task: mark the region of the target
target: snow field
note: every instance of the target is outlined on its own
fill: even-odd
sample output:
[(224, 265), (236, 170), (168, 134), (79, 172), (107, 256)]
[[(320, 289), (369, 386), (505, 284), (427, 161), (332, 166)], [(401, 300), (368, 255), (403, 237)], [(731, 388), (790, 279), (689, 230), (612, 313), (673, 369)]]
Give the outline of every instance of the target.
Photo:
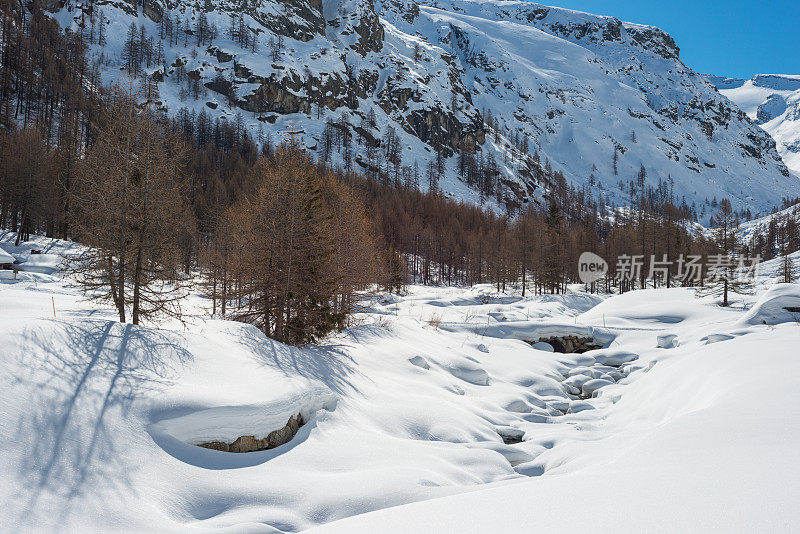
[[(0, 422), (2, 467), (0, 529), (15, 531), (168, 531), (294, 532), (316, 527), (329, 532), (491, 532), (509, 530), (564, 531), (581, 522), (601, 531), (790, 530), (798, 526), (798, 399), (797, 323), (777, 315), (771, 326), (742, 319), (748, 314), (768, 314), (797, 295), (795, 287), (776, 286), (725, 311), (683, 289), (649, 290), (606, 298), (582, 294), (521, 297), (515, 289), (499, 295), (491, 287), (455, 288), (409, 287), (407, 295), (378, 299), (353, 327), (322, 345), (295, 349), (272, 341), (249, 325), (205, 318), (209, 303), (194, 295), (186, 305), (194, 315), (185, 329), (177, 324), (138, 327), (116, 323), (111, 311), (93, 307), (57, 275), (33, 272), (22, 279), (0, 281)], [(299, 411), (308, 421), (290, 442), (266, 451), (234, 454), (201, 448), (191, 443), (274, 431)], [(577, 355), (534, 349), (525, 341), (540, 335), (594, 335), (606, 348)], [(658, 338), (677, 335), (678, 346), (658, 349)], [(43, 239), (36, 246), (66, 247)]]

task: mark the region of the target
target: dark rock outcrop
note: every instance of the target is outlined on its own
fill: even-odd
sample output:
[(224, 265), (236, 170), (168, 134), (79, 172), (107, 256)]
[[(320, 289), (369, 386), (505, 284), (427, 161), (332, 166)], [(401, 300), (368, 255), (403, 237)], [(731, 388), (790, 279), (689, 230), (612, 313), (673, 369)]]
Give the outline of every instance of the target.
[(544, 342), (550, 344), (556, 353), (581, 353), (602, 348), (602, 346), (596, 343), (592, 337), (580, 337), (572, 335), (561, 336), (541, 337), (536, 341), (529, 341), (530, 345), (539, 342)]
[(296, 416), (291, 416), (286, 425), (282, 428), (271, 432), (262, 438), (258, 438), (253, 435), (244, 435), (239, 437), (231, 443), (221, 441), (204, 442), (197, 445), (201, 447), (225, 452), (238, 453), (252, 452), (271, 449), (287, 443), (295, 436), (299, 429), (304, 423), (302, 416), (299, 412)]
[(252, 17), (264, 26), (277, 34), (292, 38), (304, 42), (308, 42), (318, 35), (324, 36), (326, 27), (321, 0), (283, 0), (279, 3), (283, 10), (277, 14), (271, 13), (263, 13), (257, 10), (250, 13)]

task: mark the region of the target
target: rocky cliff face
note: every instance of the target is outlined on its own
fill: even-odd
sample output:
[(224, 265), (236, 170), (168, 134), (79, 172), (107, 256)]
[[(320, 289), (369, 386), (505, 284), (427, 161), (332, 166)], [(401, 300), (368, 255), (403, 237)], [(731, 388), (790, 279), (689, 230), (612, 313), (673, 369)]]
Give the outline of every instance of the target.
[[(778, 156), (774, 142), (749, 117), (679, 60), (679, 49), (670, 36), (656, 28), (524, 2), (479, 2), (467, 0), (221, 0), (144, 0), (144, 4), (120, 0), (84, 4), (54, 0), (48, 6), (62, 24), (89, 33), (107, 81), (118, 79), (126, 51), (124, 45), (132, 22), (154, 51), (152, 60), (142, 55), (141, 73), (158, 81), (160, 103), (172, 114), (182, 109), (231, 121), (238, 117), (257, 136), (279, 138), (290, 120), (301, 129), (305, 145), (333, 163), (409, 177), (414, 167), (437, 175), (440, 188), (463, 199), (479, 201), (475, 183), (491, 182), (492, 194), (522, 202), (538, 199), (548, 186), (541, 170), (547, 164), (573, 182), (596, 189), (613, 203), (625, 200), (625, 185), (644, 165), (650, 181), (670, 180), (677, 195), (697, 204), (714, 197), (730, 196), (736, 206), (765, 211), (796, 185)], [(96, 36), (103, 27), (104, 43)]]

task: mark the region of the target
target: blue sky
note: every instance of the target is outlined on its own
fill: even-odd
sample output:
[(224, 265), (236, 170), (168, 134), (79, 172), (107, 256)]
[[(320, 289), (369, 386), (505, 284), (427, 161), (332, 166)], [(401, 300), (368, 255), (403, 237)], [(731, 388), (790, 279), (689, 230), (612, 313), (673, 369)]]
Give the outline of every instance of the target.
[(622, 20), (657, 26), (671, 34), (681, 49), (681, 59), (697, 72), (744, 78), (760, 73), (800, 74), (800, 0), (755, 1), (733, 0), (654, 0), (537, 0), (541, 3), (605, 15), (610, 15)]

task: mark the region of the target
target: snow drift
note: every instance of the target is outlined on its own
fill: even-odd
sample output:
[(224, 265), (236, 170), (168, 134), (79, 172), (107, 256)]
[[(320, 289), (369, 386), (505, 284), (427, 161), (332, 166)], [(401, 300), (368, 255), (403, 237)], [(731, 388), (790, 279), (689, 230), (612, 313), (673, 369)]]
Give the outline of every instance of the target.
[[(522, 297), (513, 290), (503, 296), (485, 285), (473, 288), (409, 287), (407, 295), (371, 301), (356, 325), (322, 345), (294, 348), (270, 340), (252, 326), (209, 318), (208, 301), (195, 294), (185, 304), (194, 317), (187, 325), (132, 326), (115, 322), (113, 310), (93, 307), (56, 274), (24, 273), (18, 280), (0, 280), (0, 454), (2, 460), (0, 530), (11, 532), (71, 531), (240, 532), (424, 532), (568, 531), (583, 523), (598, 531), (790, 531), (800, 529), (800, 466), (796, 444), (800, 436), (800, 361), (797, 357), (798, 325), (791, 320), (768, 325), (776, 310), (796, 302), (798, 286), (776, 285), (728, 310), (694, 298), (691, 289), (647, 290), (604, 298), (579, 294)], [(537, 350), (522, 339), (549, 326), (564, 334), (571, 328), (606, 336), (609, 347), (574, 355)], [(282, 427), (299, 412), (306, 421), (288, 443), (266, 450), (237, 455), (194, 446), (198, 441), (258, 437)], [(69, 245), (38, 238), (30, 245), (55, 254)], [(657, 347), (660, 336), (678, 335), (681, 343), (668, 350)], [(428, 324), (432, 312), (441, 317), (440, 329)], [(12, 255), (22, 253), (0, 237)]]

